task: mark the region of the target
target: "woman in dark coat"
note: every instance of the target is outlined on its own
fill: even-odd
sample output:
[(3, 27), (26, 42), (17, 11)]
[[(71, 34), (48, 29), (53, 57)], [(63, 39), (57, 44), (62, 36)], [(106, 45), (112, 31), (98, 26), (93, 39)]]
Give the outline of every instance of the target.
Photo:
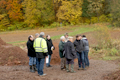
[[(46, 39), (48, 51), (48, 57), (49, 55), (48, 60), (47, 64), (46, 62), (46, 67), (52, 67), (50, 64), (51, 59), (51, 55), (54, 53), (52, 52), (55, 48), (53, 45), (52, 41), (49, 34), (48, 36), (47, 34)], [(46, 58), (46, 60), (47, 60), (47, 59)]]
[(32, 35), (31, 34), (28, 38), (27, 44), (28, 54), (29, 60), (30, 72), (35, 72), (36, 68), (36, 54), (34, 49), (33, 46), (34, 39)]

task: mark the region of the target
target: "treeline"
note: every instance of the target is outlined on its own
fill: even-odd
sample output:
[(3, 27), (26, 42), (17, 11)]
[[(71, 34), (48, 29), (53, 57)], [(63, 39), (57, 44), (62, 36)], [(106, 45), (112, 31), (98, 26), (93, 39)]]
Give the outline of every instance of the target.
[(54, 27), (59, 26), (62, 22), (62, 25), (70, 25), (68, 24), (74, 25), (83, 23), (92, 24), (100, 22), (108, 22), (112, 23), (112, 25), (116, 26), (120, 26), (120, 0), (1, 0), (0, 3), (0, 30), (6, 30), (6, 29), (10, 30), (26, 28), (44, 27), (51, 26), (49, 27)]

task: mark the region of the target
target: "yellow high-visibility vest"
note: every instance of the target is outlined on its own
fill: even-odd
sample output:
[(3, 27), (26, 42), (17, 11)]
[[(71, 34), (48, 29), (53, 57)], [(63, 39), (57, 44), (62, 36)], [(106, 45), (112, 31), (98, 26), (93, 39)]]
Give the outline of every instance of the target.
[(40, 38), (36, 38), (34, 42), (33, 46), (35, 50), (35, 52), (41, 52), (45, 53), (48, 52), (47, 45), (45, 39), (38, 37)]

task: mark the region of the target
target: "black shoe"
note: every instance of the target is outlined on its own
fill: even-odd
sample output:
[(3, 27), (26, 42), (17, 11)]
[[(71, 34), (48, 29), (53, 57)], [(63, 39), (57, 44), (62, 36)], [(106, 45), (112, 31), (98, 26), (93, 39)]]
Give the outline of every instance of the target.
[(49, 67), (52, 67), (50, 64)]
[(33, 68), (36, 72), (37, 70), (36, 65), (33, 65)]
[(61, 68), (61, 70), (65, 70), (65, 68)]

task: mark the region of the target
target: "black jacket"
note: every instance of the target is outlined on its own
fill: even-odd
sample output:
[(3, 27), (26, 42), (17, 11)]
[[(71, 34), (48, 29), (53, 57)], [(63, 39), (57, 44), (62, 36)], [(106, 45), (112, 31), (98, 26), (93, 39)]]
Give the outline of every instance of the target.
[(65, 52), (65, 58), (69, 59), (73, 59), (77, 58), (76, 52), (74, 46), (72, 42), (68, 41), (69, 42), (66, 42), (64, 46)]
[(51, 49), (51, 48), (53, 45), (51, 38), (50, 40), (46, 39), (48, 51), (48, 54), (51, 55), (53, 53)]
[(75, 40), (74, 43), (73, 42), (76, 52), (81, 53), (84, 49), (84, 45), (82, 40)]
[(36, 55), (35, 51), (33, 47), (33, 42), (35, 41), (28, 40), (27, 43), (28, 55), (30, 57), (36, 57)]

